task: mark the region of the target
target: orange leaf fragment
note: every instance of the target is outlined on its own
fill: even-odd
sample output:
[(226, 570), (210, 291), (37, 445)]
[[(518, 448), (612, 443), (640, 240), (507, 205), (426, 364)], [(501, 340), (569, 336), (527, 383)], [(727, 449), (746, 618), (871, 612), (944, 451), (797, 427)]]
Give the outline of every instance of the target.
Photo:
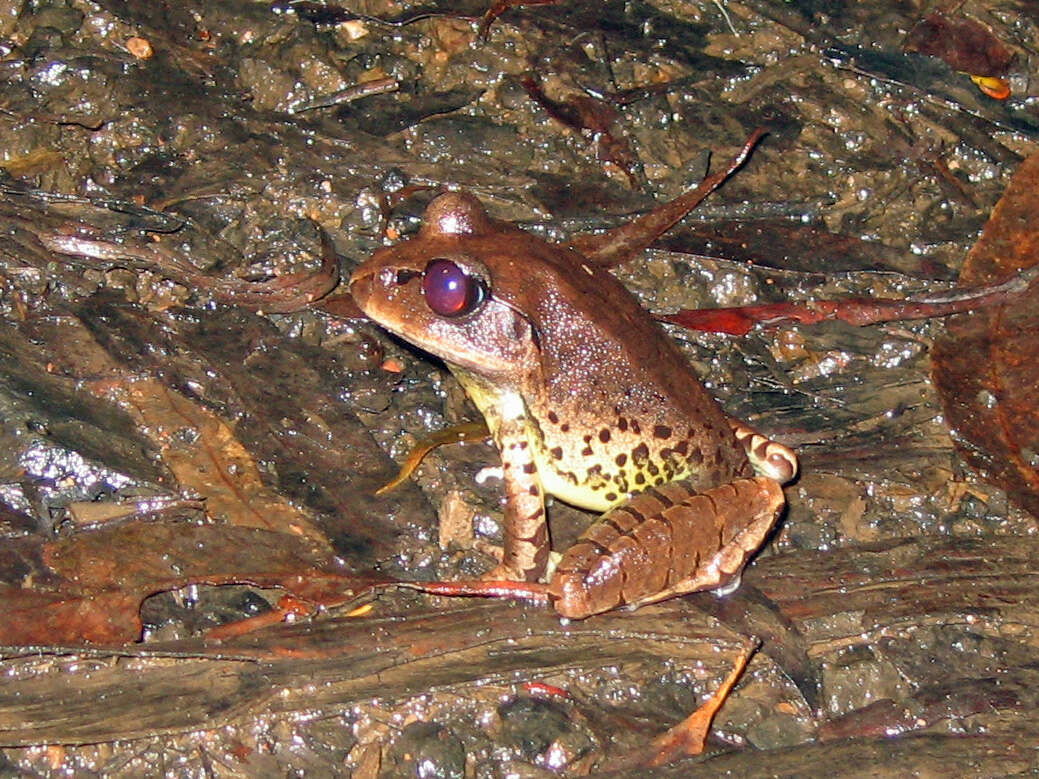
[(1011, 95), (1011, 91), (1009, 83), (1004, 79), (997, 77), (970, 75), (971, 79), (979, 89), (986, 95), (994, 99), (1001, 100), (1007, 100)]
[(725, 680), (706, 702), (684, 720), (656, 739), (653, 745), (657, 752), (648, 764), (654, 766), (664, 765), (683, 755), (697, 755), (703, 752), (713, 719), (744, 671), (749, 660), (758, 649), (760, 642), (754, 641), (745, 646)]

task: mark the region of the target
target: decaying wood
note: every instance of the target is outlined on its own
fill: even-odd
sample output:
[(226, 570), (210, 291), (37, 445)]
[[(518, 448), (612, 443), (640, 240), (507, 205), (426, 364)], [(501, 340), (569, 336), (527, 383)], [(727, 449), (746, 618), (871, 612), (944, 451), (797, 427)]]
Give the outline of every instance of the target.
[[(5, 673), (36, 663), (34, 673), (10, 678), (0, 691), (0, 744), (81, 743), (126, 739), (240, 722), (264, 713), (276, 716), (330, 710), (377, 698), (388, 702), (416, 695), (550, 678), (557, 680), (594, 669), (630, 662), (709, 663), (723, 675), (745, 641), (698, 609), (695, 596), (570, 624), (561, 623), (547, 608), (488, 601), (448, 601), (448, 611), (410, 611), (405, 621), (394, 616), (328, 619), (311, 624), (287, 625), (223, 642), (188, 641), (84, 656), (75, 650), (42, 650), (51, 660), (41, 665), (23, 649), (6, 652)], [(929, 539), (895, 541), (833, 552), (792, 553), (759, 561), (747, 574), (747, 583), (764, 594), (795, 629), (786, 640), (800, 640), (815, 663), (829, 662), (850, 648), (885, 645), (894, 660), (910, 667), (929, 628), (962, 629), (975, 636), (1017, 635), (1015, 652), (1035, 655), (1028, 638), (1039, 624), (1039, 541), (1027, 539)], [(1035, 734), (1031, 713), (1038, 702), (1032, 685), (1015, 685), (994, 698), (988, 682), (963, 678), (964, 695), (956, 695), (956, 679), (946, 679), (950, 687), (916, 699), (929, 724), (986, 711), (993, 718), (990, 739), (964, 739), (949, 747), (960, 751), (973, 742), (993, 767), (1031, 759), (999, 735), (1003, 727)], [(931, 735), (917, 754), (902, 741), (846, 742), (842, 737), (881, 733), (883, 706), (864, 712), (860, 731), (850, 715), (826, 751), (835, 755), (893, 749), (926, 767), (933, 758)], [(914, 726), (892, 705), (890, 724), (904, 732)], [(756, 758), (752, 756), (722, 755), (725, 765), (744, 765)], [(95, 665), (90, 674), (66, 674), (71, 663)], [(765, 653), (757, 655), (751, 667), (777, 669)], [(781, 752), (779, 758), (797, 766), (796, 749)], [(123, 666), (135, 665), (130, 685)]]

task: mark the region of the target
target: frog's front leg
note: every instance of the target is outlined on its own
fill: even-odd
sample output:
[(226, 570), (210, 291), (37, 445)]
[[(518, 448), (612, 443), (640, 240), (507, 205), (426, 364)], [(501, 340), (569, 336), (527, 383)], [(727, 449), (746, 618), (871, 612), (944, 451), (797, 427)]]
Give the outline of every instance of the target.
[(503, 418), (494, 436), (502, 458), (505, 499), (503, 558), (501, 564), (483, 577), (487, 580), (537, 581), (545, 574), (550, 552), (550, 546), (542, 485), (527, 437), (527, 423), (524, 415)]
[(786, 502), (780, 484), (770, 477), (743, 478), (703, 492), (696, 492), (688, 481), (682, 480), (646, 490), (600, 517), (564, 555), (548, 587), (555, 608), (563, 617), (582, 618), (624, 605), (638, 606), (682, 594), (722, 587), (736, 579), (750, 556), (760, 547)]

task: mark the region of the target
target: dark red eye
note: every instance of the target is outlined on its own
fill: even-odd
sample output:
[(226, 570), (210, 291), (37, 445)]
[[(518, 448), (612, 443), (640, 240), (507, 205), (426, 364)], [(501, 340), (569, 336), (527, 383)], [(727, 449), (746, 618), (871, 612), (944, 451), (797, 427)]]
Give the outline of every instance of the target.
[(453, 262), (440, 258), (432, 260), (426, 267), (423, 276), (423, 291), (427, 304), (437, 314), (446, 317), (458, 317), (472, 312), (486, 297), (486, 289), (481, 280), (469, 275)]

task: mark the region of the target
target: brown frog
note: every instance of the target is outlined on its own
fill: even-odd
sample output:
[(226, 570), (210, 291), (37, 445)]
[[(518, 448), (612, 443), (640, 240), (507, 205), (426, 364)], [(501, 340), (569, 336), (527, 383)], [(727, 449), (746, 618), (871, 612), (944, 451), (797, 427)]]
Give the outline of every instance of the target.
[(562, 556), (546, 591), (560, 615), (580, 618), (625, 604), (638, 605), (689, 592), (738, 584), (740, 570), (766, 537), (785, 502), (780, 484), (794, 477), (797, 465), (794, 453), (728, 417), (702, 385), (680, 351), (625, 287), (602, 267), (602, 262), (640, 250), (667, 229), (742, 162), (758, 135), (754, 135), (728, 169), (697, 189), (619, 229), (564, 246), (550, 243), (489, 216), (474, 196), (456, 191), (440, 195), (429, 206), (417, 237), (377, 252), (354, 272), (349, 288), (364, 312), (391, 332), (443, 359), (485, 418), (502, 459), (505, 489), (504, 558), (488, 578), (534, 581), (547, 574), (550, 550), (544, 503), (546, 493), (583, 508), (607, 512)]

